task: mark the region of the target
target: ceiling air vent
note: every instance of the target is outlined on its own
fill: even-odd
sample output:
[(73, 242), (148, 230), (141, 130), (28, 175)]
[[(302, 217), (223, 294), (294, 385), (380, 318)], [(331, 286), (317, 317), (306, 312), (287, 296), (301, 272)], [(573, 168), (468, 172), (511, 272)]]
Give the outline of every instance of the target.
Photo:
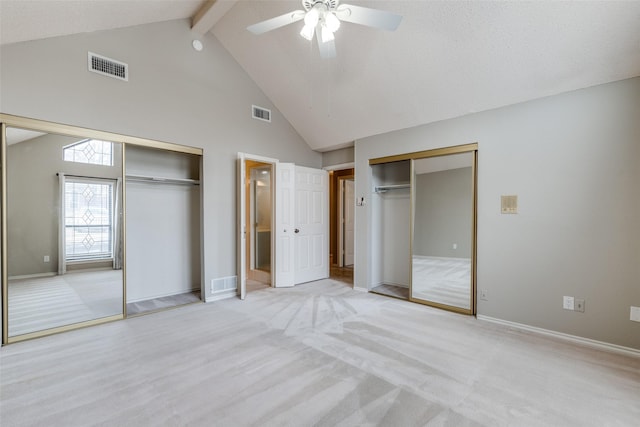
[(252, 108), (252, 116), (254, 119), (263, 120), (261, 121), (271, 122), (271, 111), (267, 109), (253, 105)]
[(90, 52), (88, 52), (88, 69), (93, 72), (118, 79), (128, 81), (128, 65), (124, 63)]

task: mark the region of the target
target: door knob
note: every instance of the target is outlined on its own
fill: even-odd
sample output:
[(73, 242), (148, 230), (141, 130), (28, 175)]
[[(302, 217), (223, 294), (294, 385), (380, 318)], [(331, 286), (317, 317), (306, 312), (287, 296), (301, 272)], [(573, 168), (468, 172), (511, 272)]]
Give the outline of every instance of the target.
[(296, 233), (299, 233), (300, 230), (297, 228), (293, 231)]

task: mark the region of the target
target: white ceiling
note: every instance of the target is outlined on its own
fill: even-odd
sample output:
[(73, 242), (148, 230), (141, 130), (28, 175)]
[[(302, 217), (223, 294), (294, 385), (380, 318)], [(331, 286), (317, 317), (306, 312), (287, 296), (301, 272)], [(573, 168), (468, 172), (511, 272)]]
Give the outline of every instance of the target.
[[(312, 148), (321, 151), (346, 145), (359, 138), (445, 119), (640, 75), (640, 1), (554, 2), (421, 1), (345, 0), (349, 3), (391, 11), (405, 16), (396, 32), (384, 32), (345, 22), (336, 34), (337, 58), (320, 60), (315, 42), (309, 43), (298, 35), (303, 23), (299, 22), (260, 36), (253, 35), (244, 29), (250, 24), (301, 8), (300, 0), (241, 0), (217, 22), (212, 31)], [(193, 16), (205, 1), (127, 0), (38, 1), (28, 0), (0, 0), (0, 42), (5, 43)]]
[(148, 23), (192, 17), (203, 4), (203, 0), (40, 0), (0, 0), (0, 43), (4, 44), (79, 33), (120, 28)]

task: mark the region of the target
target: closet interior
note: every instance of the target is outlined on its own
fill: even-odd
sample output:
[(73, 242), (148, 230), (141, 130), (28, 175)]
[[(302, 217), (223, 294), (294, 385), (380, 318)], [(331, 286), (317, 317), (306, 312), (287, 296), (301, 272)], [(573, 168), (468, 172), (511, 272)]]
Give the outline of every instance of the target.
[(125, 168), (127, 225), (126, 279), (127, 291), (127, 315), (133, 315), (200, 301), (201, 276), (200, 211), (201, 196), (200, 191), (200, 156), (184, 153), (137, 146), (127, 147)]
[(476, 182), (477, 144), (461, 146), (370, 160), (372, 176), (371, 216), (372, 224), (371, 264), (372, 292), (434, 306), (461, 313), (474, 314), (475, 310), (476, 205)]
[(373, 231), (372, 258), (371, 262), (373, 286), (371, 291), (377, 293), (404, 299), (409, 299), (411, 254), (410, 250), (411, 184), (411, 160), (399, 161), (373, 165), (372, 170), (373, 185), (374, 189), (371, 199), (372, 207), (372, 227)]

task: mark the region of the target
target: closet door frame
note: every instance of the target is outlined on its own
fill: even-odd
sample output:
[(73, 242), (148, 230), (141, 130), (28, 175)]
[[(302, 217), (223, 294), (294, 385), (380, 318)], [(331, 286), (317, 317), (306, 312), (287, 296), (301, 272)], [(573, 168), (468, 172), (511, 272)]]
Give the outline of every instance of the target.
[(440, 148), (396, 155), (370, 159), (369, 164), (370, 166), (406, 160), (411, 160), (411, 217), (409, 222), (410, 246), (411, 260), (413, 257), (413, 239), (415, 207), (415, 185), (414, 160), (424, 159), (464, 153), (472, 153), (473, 157), (472, 162), (472, 210), (471, 233), (472, 238), (470, 298), (470, 309), (466, 309), (425, 300), (414, 298), (412, 295), (412, 259), (409, 263), (410, 282), (409, 287), (409, 301), (414, 302), (463, 314), (472, 315), (476, 315), (477, 299), (477, 179), (478, 147), (477, 143)]

